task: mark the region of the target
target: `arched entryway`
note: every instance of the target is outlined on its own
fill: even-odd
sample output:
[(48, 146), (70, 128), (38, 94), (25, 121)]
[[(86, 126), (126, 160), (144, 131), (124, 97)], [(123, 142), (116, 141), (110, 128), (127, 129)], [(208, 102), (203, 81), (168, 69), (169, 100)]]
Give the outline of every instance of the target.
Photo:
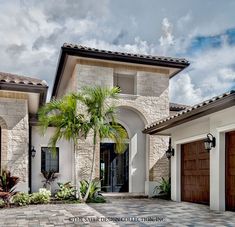
[[(100, 144), (100, 169), (101, 187), (101, 191), (104, 192), (128, 192), (129, 190), (129, 138), (127, 138), (125, 142), (126, 144), (126, 149), (122, 154), (118, 154), (116, 151), (116, 147), (114, 142), (109, 140), (103, 140)], [(122, 125), (121, 126), (125, 129)]]
[[(100, 172), (102, 191), (109, 192), (120, 192), (141, 193), (145, 193), (145, 184), (148, 177), (148, 163), (148, 157), (146, 135), (141, 132), (145, 126), (145, 120), (141, 114), (136, 109), (124, 106), (118, 106), (117, 118), (118, 122), (124, 127), (128, 134), (128, 142), (127, 151), (121, 156), (112, 155), (114, 150), (114, 146), (111, 142), (107, 141), (101, 141), (100, 151)], [(114, 169), (117, 167), (122, 169)], [(105, 159), (109, 160), (111, 161), (105, 161)], [(114, 163), (112, 166), (112, 162)]]

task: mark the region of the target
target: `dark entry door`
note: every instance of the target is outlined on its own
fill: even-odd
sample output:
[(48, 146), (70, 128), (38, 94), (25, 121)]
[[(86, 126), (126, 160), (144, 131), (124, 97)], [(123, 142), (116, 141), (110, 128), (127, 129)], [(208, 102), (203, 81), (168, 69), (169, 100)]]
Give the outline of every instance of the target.
[(101, 190), (104, 192), (128, 192), (129, 174), (129, 152), (128, 145), (126, 151), (122, 154), (116, 154), (115, 151), (115, 144), (113, 143), (101, 143), (100, 146), (100, 168), (101, 186)]
[(192, 202), (196, 203), (209, 204), (209, 193), (210, 189), (209, 184), (209, 153), (205, 150), (204, 145), (204, 141), (197, 141), (181, 145), (181, 200), (183, 201)]
[(235, 132), (229, 132), (227, 133), (226, 134), (226, 210), (235, 210)]

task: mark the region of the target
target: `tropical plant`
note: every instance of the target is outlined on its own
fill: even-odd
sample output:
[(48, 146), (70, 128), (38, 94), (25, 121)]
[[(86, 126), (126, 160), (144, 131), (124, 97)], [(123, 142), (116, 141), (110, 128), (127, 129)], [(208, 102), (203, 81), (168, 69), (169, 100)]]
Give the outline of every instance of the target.
[(58, 175), (57, 175), (55, 170), (51, 169), (53, 170), (46, 171), (42, 171), (42, 176), (43, 174), (44, 180), (41, 182), (45, 183), (43, 185), (43, 187), (49, 189), (51, 192), (51, 185), (58, 177)]
[[(103, 196), (98, 193), (100, 190), (99, 181), (97, 180), (93, 180), (91, 186), (88, 197), (87, 202), (102, 203), (106, 202), (106, 201)], [(84, 180), (80, 181), (80, 190), (83, 197), (85, 196), (89, 186), (89, 182), (87, 180)]]
[(30, 199), (30, 203), (35, 204), (45, 204), (50, 202), (50, 200), (51, 192), (48, 190), (44, 188), (40, 188), (39, 191), (40, 192), (36, 192), (32, 194), (31, 193)]
[(19, 178), (15, 176), (12, 176), (10, 171), (3, 170), (0, 176), (0, 198), (5, 201), (5, 202), (8, 206), (10, 202), (10, 198), (17, 192), (15, 192), (15, 188), (18, 182), (19, 182)]
[[(97, 181), (93, 180), (91, 186), (88, 197), (88, 199), (93, 199), (98, 195), (98, 191), (100, 191), (99, 182), (100, 181)], [(80, 190), (83, 197), (85, 196), (88, 189), (89, 183), (87, 180), (84, 180), (80, 181)]]
[(170, 177), (167, 181), (166, 179), (162, 177), (162, 179), (159, 185), (157, 185), (154, 189), (154, 193), (157, 193), (161, 195), (162, 194), (167, 196), (170, 197), (171, 193), (171, 188)]
[(80, 198), (82, 202), (87, 200), (89, 196), (93, 181), (95, 166), (95, 161), (96, 153), (98, 150), (98, 142), (104, 138), (112, 139), (115, 143), (117, 153), (123, 153), (126, 148), (124, 141), (127, 137), (126, 130), (122, 126), (118, 124), (115, 117), (117, 108), (116, 107), (112, 100), (117, 98), (119, 93), (120, 93), (120, 89), (117, 87), (110, 88), (97, 86), (98, 87), (84, 87), (81, 92), (76, 95), (76, 98), (82, 103), (85, 108), (85, 111), (89, 120), (88, 125), (88, 131), (85, 133), (92, 132), (93, 136), (93, 144), (92, 163), (91, 171), (88, 182), (89, 182), (88, 187), (86, 193), (84, 197)]
[[(116, 144), (116, 151), (120, 153), (124, 152), (126, 147), (122, 140), (128, 137), (127, 136), (125, 129), (116, 123), (115, 117), (116, 111), (116, 106), (111, 101), (111, 99), (116, 99), (120, 91), (120, 89), (116, 87), (112, 88), (92, 87), (84, 87), (80, 93), (67, 95), (60, 100), (54, 100), (42, 107), (39, 112), (39, 123), (44, 134), (47, 128), (52, 125), (56, 128), (55, 132), (51, 138), (49, 144), (52, 148), (52, 152), (56, 153), (56, 143), (61, 139), (72, 140), (74, 145), (74, 156), (76, 156), (76, 151), (77, 141), (80, 137), (86, 139), (88, 133), (93, 133), (93, 147), (91, 172), (88, 180), (89, 184), (84, 198), (81, 194), (79, 189), (78, 191), (81, 202), (85, 202), (87, 200), (92, 183), (94, 173), (96, 152), (98, 151), (98, 143), (100, 139), (109, 138), (113, 140)], [(74, 163), (75, 183), (77, 186), (76, 178), (77, 178), (76, 174), (75, 161)]]
[(66, 182), (68, 183), (58, 183), (59, 189), (56, 194), (55, 196), (57, 199), (66, 200), (70, 200), (75, 199), (76, 194), (76, 190), (71, 184), (71, 182)]
[(1, 208), (5, 206), (5, 201), (4, 200), (0, 198), (0, 206)]
[(30, 202), (30, 197), (28, 193), (20, 192), (22, 193), (17, 193), (17, 194), (13, 196), (13, 203), (19, 206), (25, 206), (29, 204)]
[(14, 194), (15, 187), (19, 181), (19, 177), (13, 176), (12, 176), (10, 171), (3, 170), (1, 175), (0, 176), (0, 191), (3, 192), (8, 192), (12, 194)]
[[(42, 107), (39, 111), (39, 124), (42, 130), (42, 134), (46, 134), (45, 133), (48, 127), (53, 125), (56, 129), (49, 142), (49, 146), (52, 147), (52, 153), (56, 153), (56, 146), (57, 142), (61, 139), (66, 139), (64, 140), (72, 141), (74, 146), (74, 157), (76, 161), (76, 150), (77, 142), (78, 138), (82, 137), (86, 137), (88, 130), (88, 126), (84, 117), (84, 115), (78, 112), (78, 105), (77, 99), (73, 94), (65, 96), (59, 100), (53, 100)], [(75, 161), (74, 164), (74, 180), (76, 186), (77, 184), (77, 178), (76, 174)]]

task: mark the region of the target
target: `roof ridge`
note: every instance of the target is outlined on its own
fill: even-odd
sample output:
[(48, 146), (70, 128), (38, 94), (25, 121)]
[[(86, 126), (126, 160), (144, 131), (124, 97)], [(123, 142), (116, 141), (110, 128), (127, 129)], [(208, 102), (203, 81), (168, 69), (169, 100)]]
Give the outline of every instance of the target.
[(128, 52), (113, 51), (101, 49), (95, 48), (90, 47), (78, 44), (68, 43), (64, 43), (63, 46), (65, 48), (72, 48), (89, 51), (99, 52), (103, 52), (103, 53), (119, 55), (129, 56), (143, 58), (147, 58), (160, 61), (170, 61), (180, 63), (189, 64), (189, 61), (184, 58), (171, 57), (165, 56), (152, 55), (144, 54), (140, 54)]

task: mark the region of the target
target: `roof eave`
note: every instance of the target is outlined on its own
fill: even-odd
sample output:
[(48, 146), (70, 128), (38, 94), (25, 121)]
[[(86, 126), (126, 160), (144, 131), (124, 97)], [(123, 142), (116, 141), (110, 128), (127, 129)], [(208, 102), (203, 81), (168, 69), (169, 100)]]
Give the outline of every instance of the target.
[(232, 93), (232, 94), (222, 99), (220, 99), (209, 104), (196, 109), (181, 115), (175, 118), (173, 118), (160, 124), (143, 130), (143, 133), (152, 135), (155, 134), (162, 134), (163, 130), (169, 129), (184, 123), (191, 121), (210, 114), (217, 112), (235, 105), (235, 93)]
[(12, 84), (1, 82), (0, 85), (0, 90), (16, 91), (25, 92), (35, 93), (39, 93), (40, 97), (39, 104), (41, 107), (46, 101), (48, 86), (41, 86), (20, 84)]

